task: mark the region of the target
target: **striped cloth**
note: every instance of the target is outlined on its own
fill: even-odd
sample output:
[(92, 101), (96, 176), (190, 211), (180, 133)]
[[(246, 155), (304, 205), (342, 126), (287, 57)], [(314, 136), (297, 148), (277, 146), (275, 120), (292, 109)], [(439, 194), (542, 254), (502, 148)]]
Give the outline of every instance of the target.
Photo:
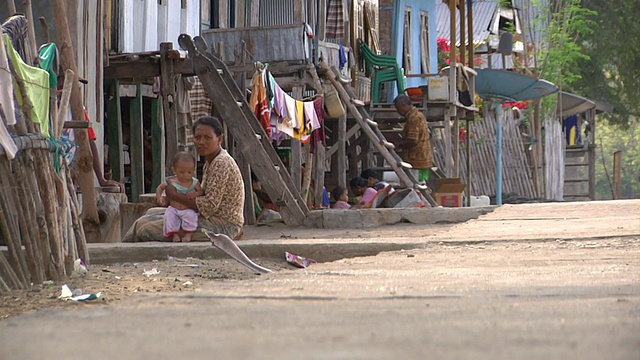
[(330, 0), (328, 5), (326, 23), (326, 29), (325, 34), (327, 38), (341, 39), (345, 37), (344, 24), (344, 9), (342, 0)]
[(34, 60), (37, 55), (32, 52), (28, 35), (28, 26), (29, 26), (27, 18), (23, 15), (14, 15), (5, 21), (2, 25), (3, 32), (9, 35), (13, 44), (14, 49), (17, 51), (25, 62), (30, 65), (34, 64)]
[(191, 108), (191, 117), (194, 121), (204, 116), (211, 116), (212, 112), (212, 102), (207, 93), (202, 83), (197, 76), (194, 76), (195, 82), (192, 87), (189, 91), (190, 102)]

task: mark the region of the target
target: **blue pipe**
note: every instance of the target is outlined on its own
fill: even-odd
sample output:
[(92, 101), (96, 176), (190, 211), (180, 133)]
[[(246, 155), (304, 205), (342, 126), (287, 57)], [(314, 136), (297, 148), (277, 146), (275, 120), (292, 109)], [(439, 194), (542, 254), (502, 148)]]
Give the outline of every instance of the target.
[(503, 188), (502, 179), (503, 172), (502, 151), (502, 146), (503, 124), (503, 112), (501, 104), (494, 104), (496, 110), (497, 124), (497, 135), (496, 148), (497, 146), (496, 157), (496, 205), (502, 205), (502, 186)]

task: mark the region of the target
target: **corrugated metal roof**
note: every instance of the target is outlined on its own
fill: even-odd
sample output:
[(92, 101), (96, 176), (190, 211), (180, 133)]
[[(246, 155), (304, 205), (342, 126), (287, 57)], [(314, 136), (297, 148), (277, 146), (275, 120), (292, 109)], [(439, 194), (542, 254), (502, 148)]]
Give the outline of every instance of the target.
[[(498, 5), (497, 1), (490, 0), (482, 1), (472, 1), (473, 21), (473, 41), (476, 45), (484, 42), (490, 34), (489, 29), (492, 20), (496, 12)], [(443, 3), (437, 3), (437, 37), (450, 39), (450, 12), (447, 4)], [(459, 32), (460, 34), (460, 19), (459, 12), (458, 10), (456, 28), (456, 42), (458, 46), (460, 42)]]

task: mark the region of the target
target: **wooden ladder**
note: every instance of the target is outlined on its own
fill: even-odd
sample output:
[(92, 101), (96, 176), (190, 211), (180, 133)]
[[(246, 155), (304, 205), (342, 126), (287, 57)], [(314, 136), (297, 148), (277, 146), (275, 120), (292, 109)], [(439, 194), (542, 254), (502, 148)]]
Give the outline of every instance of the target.
[(302, 225), (309, 210), (305, 202), (297, 191), (290, 176), (253, 111), (249, 107), (243, 92), (239, 88), (225, 64), (220, 60), (207, 51), (207, 45), (201, 37), (197, 36), (193, 39), (188, 35), (182, 33), (178, 40), (181, 47), (187, 50), (193, 65), (194, 72), (199, 78), (218, 112), (231, 133), (237, 141), (237, 148), (243, 155), (262, 184), (269, 196), (273, 200), (286, 224), (292, 226)]
[(427, 186), (420, 184), (410, 171), (413, 166), (403, 161), (395, 151), (395, 147), (392, 143), (388, 142), (376, 123), (371, 117), (364, 107), (364, 103), (347, 87), (340, 81), (341, 77), (339, 72), (334, 66), (330, 68), (326, 63), (321, 62), (320, 66), (325, 72), (326, 77), (329, 79), (336, 89), (342, 100), (356, 121), (356, 125), (365, 133), (376, 149), (383, 157), (397, 175), (402, 185), (409, 188), (413, 188), (421, 192), (421, 193), (432, 207), (437, 207), (438, 205), (429, 192)]

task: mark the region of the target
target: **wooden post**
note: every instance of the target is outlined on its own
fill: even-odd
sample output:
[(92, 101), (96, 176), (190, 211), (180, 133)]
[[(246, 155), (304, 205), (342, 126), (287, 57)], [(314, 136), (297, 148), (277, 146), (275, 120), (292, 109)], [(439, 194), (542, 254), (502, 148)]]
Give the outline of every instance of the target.
[(108, 96), (107, 105), (107, 128), (109, 152), (109, 163), (112, 173), (113, 179), (121, 182), (124, 177), (124, 165), (123, 142), (121, 111), (120, 87), (119, 80), (115, 79), (107, 79), (107, 92)]
[[(60, 52), (60, 65), (63, 71), (69, 69), (73, 71), (75, 80), (73, 81), (71, 93), (71, 107), (73, 119), (76, 120), (85, 119), (83, 101), (81, 95), (75, 56), (72, 44), (71, 35), (67, 18), (65, 0), (52, 0), (53, 9), (58, 35), (58, 40)], [(94, 187), (95, 183), (95, 177), (93, 169), (93, 157), (86, 129), (74, 129), (75, 141), (79, 148), (76, 154), (76, 159), (79, 175), (79, 182), (82, 193), (83, 204), (82, 209), (82, 215), (83, 219), (94, 223), (99, 224), (97, 209), (96, 196)]]
[(23, 4), (25, 5), (26, 15), (28, 22), (28, 35), (29, 39), (31, 51), (33, 52), (34, 60), (37, 59), (38, 53), (38, 48), (35, 36), (35, 23), (33, 15), (31, 0), (24, 0)]
[(471, 131), (471, 127), (473, 123), (473, 120), (467, 120), (466, 123), (466, 171), (467, 178), (466, 193), (467, 205), (470, 206), (470, 198), (472, 191), (472, 184), (471, 163), (471, 139), (470, 137), (472, 133)]
[[(457, 61), (457, 50), (456, 46), (457, 38), (456, 34), (457, 28), (456, 21), (457, 23), (457, 13), (456, 4), (459, 0), (449, 0), (450, 20), (450, 63), (451, 67), (450, 68), (450, 72), (455, 70), (454, 65)], [(455, 86), (455, 83), (450, 83), (449, 86)], [(451, 101), (454, 99), (450, 99)]]
[(621, 183), (622, 181), (621, 176), (622, 172), (621, 161), (622, 151), (616, 151), (613, 155), (613, 171), (614, 177), (613, 175), (614, 180), (613, 185), (613, 199), (616, 200), (620, 199), (622, 194), (621, 195), (622, 190)]
[(445, 150), (444, 157), (444, 161), (445, 167), (444, 172), (448, 177), (452, 176), (453, 165), (452, 162), (452, 155), (451, 132), (451, 121), (450, 108), (446, 108), (444, 115), (444, 146)]
[(325, 148), (322, 143), (317, 143), (316, 146), (315, 160), (314, 161), (315, 165), (314, 188), (316, 197), (315, 199), (317, 205), (322, 205), (324, 196), (324, 189), (325, 167)]
[[(301, 153), (301, 142), (292, 138), (291, 143), (291, 167), (290, 171), (291, 177), (295, 187), (296, 187), (296, 191), (301, 192), (302, 181), (301, 166), (302, 162)], [(292, 87), (292, 97), (295, 99), (302, 99), (303, 92), (303, 88), (298, 86)], [(307, 201), (306, 197), (302, 197), (305, 202)]]
[(173, 47), (173, 43), (160, 43), (161, 58), (160, 62), (162, 95), (163, 99), (162, 103), (165, 123), (166, 147), (165, 170), (168, 171), (171, 167), (170, 161), (178, 151), (177, 136), (177, 108), (174, 103), (176, 99), (176, 87), (174, 73), (174, 60), (168, 56), (169, 52)]
[(468, 6), (468, 20), (467, 25), (469, 38), (468, 41), (468, 45), (469, 67), (475, 68), (474, 59), (474, 51), (473, 16), (473, 2), (474, 1), (470, 0), (467, 2)]
[(243, 178), (245, 195), (244, 214), (245, 223), (248, 225), (256, 225), (256, 219), (255, 206), (253, 194), (253, 183), (251, 177), (251, 170), (249, 164), (241, 151), (236, 151), (234, 157), (237, 161), (238, 166), (241, 172)]
[(131, 161), (131, 186), (132, 202), (139, 202), (139, 196), (144, 193), (144, 150), (142, 104), (141, 84), (136, 85), (136, 97), (131, 99), (130, 106), (130, 149), (129, 149)]
[(17, 11), (16, 9), (15, 2), (14, 0), (7, 0), (7, 4), (8, 8), (9, 16), (13, 16)]
[(152, 121), (151, 125), (152, 147), (153, 160), (152, 181), (152, 190), (156, 189), (162, 182), (165, 176), (165, 137), (162, 97), (158, 97), (151, 100)]
[[(466, 37), (467, 33), (466, 20), (466, 0), (459, 0), (460, 20), (460, 53), (461, 63), (465, 65), (466, 59)], [(470, 62), (468, 66), (472, 66)]]
[(346, 173), (347, 172), (346, 163), (347, 156), (346, 149), (347, 138), (346, 134), (347, 120), (346, 114), (338, 118), (338, 134), (337, 138), (338, 146), (337, 154), (338, 178), (338, 185), (344, 188), (348, 187), (347, 186), (347, 182)]
[(305, 151), (305, 158), (306, 156), (303, 178), (303, 182), (301, 191), (301, 195), (304, 200), (308, 202), (309, 189), (311, 183), (312, 171), (315, 165), (313, 162), (313, 155), (310, 150), (310, 144), (308, 143), (304, 145)]

